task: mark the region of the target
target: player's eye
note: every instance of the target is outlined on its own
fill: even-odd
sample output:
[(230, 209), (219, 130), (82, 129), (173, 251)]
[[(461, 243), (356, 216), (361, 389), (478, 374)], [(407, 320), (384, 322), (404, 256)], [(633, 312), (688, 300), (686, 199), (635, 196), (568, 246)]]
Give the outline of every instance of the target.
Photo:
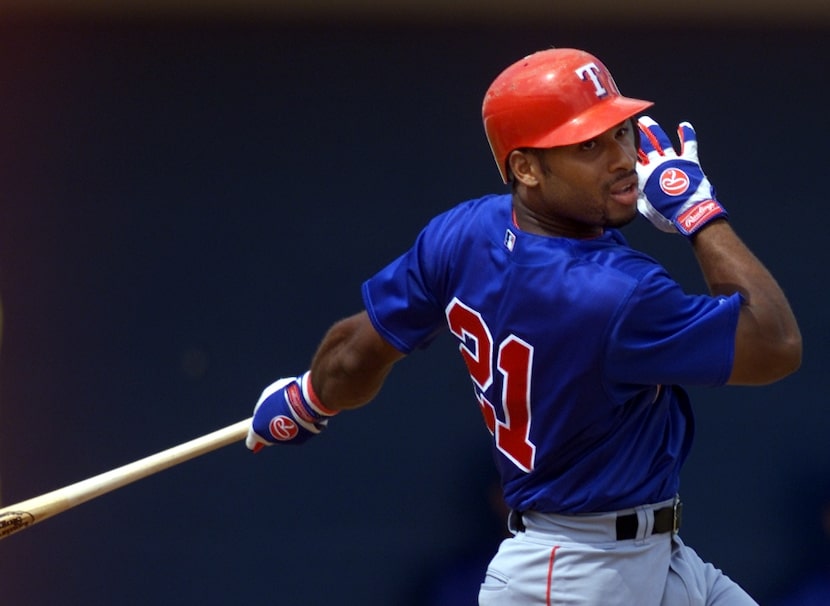
[(591, 140), (583, 142), (580, 145), (580, 149), (586, 151), (590, 151), (596, 148), (598, 144), (599, 143), (595, 140)]

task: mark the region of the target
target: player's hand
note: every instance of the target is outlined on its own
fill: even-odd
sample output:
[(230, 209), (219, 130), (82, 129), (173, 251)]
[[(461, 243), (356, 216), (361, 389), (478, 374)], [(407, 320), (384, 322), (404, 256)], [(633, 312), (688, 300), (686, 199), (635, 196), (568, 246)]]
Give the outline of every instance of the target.
[(323, 408), (319, 403), (315, 403), (310, 384), (310, 373), (307, 372), (299, 377), (279, 379), (264, 390), (254, 409), (253, 417), (246, 439), (246, 445), (250, 450), (257, 452), (264, 447), (276, 444), (299, 445), (318, 434), (326, 427), (328, 420), (334, 413)]
[(698, 146), (695, 131), (690, 123), (682, 121), (677, 130), (680, 141), (680, 155), (676, 153), (670, 140), (660, 126), (650, 117), (644, 116), (637, 122), (641, 132), (639, 158), (637, 169), (641, 194), (638, 200), (638, 210), (660, 230), (672, 233), (678, 232), (689, 237), (715, 218), (727, 218), (727, 212), (715, 198), (714, 189), (701, 168), (698, 158)]

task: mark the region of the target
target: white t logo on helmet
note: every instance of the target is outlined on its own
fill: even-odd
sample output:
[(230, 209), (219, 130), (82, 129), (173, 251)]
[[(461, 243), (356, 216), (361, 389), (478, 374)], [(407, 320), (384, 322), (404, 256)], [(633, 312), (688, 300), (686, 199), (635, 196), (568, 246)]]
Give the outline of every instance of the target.
[(596, 96), (601, 98), (609, 94), (608, 92), (603, 86), (598, 76), (600, 69), (594, 62), (590, 62), (576, 69), (575, 72), (580, 79), (584, 81), (590, 80), (594, 86)]

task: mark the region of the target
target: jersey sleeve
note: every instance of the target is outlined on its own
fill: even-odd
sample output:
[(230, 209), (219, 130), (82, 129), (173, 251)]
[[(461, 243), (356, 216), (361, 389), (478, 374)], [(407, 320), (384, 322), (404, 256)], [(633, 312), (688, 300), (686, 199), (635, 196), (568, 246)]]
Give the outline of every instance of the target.
[(743, 300), (740, 294), (717, 297), (687, 294), (661, 269), (652, 272), (643, 278), (622, 305), (617, 320), (609, 336), (606, 376), (621, 384), (653, 384), (703, 386), (716, 386), (725, 384), (731, 373), (734, 357), (734, 346), (739, 310)]
[(391, 344), (403, 353), (408, 354), (416, 349), (428, 346), (444, 326), (444, 309), (435, 293), (435, 276), (441, 275), (438, 269), (447, 252), (440, 236), (441, 223), (440, 218), (432, 221), (418, 236), (412, 248), (381, 270), (362, 285), (362, 295), (367, 312), (376, 330)]

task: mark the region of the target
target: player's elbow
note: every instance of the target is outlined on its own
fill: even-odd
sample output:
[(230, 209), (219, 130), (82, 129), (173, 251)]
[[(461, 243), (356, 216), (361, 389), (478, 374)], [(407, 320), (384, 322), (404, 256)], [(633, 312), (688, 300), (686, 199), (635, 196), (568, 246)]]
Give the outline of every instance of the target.
[(783, 378), (796, 372), (800, 367), (802, 362), (803, 348), (803, 343), (800, 333), (796, 332), (793, 336), (786, 340), (782, 347), (781, 358), (779, 365), (781, 374), (778, 379)]
[(765, 384), (776, 382), (794, 373), (800, 368), (802, 359), (802, 348), (801, 337), (779, 345), (776, 352), (767, 364)]
[(747, 344), (736, 343), (735, 359), (729, 384), (738, 385), (764, 385), (776, 382), (796, 372), (800, 367), (802, 362), (803, 348), (802, 337), (797, 330), (776, 340), (765, 340), (761, 343)]

